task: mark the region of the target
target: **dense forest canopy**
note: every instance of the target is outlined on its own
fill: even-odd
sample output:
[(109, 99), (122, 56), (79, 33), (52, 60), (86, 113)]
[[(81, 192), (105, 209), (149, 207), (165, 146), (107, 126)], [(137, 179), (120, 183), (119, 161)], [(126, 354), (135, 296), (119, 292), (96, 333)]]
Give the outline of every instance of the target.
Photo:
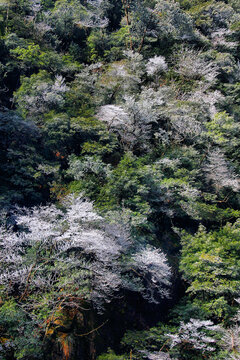
[(240, 0), (0, 0), (0, 360), (192, 360), (240, 360), (240, 54)]

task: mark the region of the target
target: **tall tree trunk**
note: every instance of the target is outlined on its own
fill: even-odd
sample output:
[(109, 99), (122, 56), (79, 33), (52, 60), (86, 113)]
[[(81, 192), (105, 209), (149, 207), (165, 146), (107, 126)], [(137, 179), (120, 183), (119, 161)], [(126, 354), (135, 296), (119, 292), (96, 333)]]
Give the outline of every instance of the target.
[(129, 10), (128, 12), (129, 6), (128, 0), (122, 0), (122, 1), (124, 8), (126, 20), (128, 28), (130, 43), (130, 49), (133, 50), (132, 38), (130, 28), (129, 12)]
[[(90, 359), (88, 360), (95, 360), (96, 356), (95, 339), (96, 335), (94, 330), (89, 336), (89, 351)], [(89, 320), (90, 326), (93, 330), (94, 328), (94, 315), (92, 311), (90, 313), (90, 322)]]

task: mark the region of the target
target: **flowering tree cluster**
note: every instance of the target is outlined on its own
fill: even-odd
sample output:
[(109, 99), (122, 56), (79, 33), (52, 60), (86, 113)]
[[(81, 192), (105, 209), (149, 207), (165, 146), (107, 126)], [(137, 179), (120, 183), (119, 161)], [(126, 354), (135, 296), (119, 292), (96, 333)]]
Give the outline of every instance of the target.
[[(98, 359), (197, 359), (222, 360), (239, 358), (239, 320), (232, 317), (239, 308), (235, 300), (239, 295), (240, 274), (239, 270), (240, 166), (239, 114), (240, 110), (239, 5), (237, 0), (5, 0), (0, 1), (0, 204), (3, 209), (0, 232), (0, 354), (4, 359), (51, 360), (62, 353), (62, 358), (96, 360), (98, 353), (119, 342), (123, 335), (122, 348), (110, 349)], [(171, 275), (165, 252), (174, 269), (173, 299), (167, 302), (169, 291)], [(109, 319), (108, 325), (100, 328), (103, 341), (99, 341), (97, 331), (102, 318)], [(83, 350), (80, 333), (86, 334), (89, 350)], [(51, 342), (52, 355), (41, 346)], [(214, 329), (217, 323), (222, 324), (217, 336)], [(93, 201), (101, 216), (94, 211), (92, 202), (86, 199)], [(69, 193), (82, 194), (74, 199)], [(119, 297), (123, 306), (119, 312)], [(116, 349), (125, 353), (118, 356)]]
[(211, 183), (215, 186), (217, 191), (219, 191), (224, 188), (231, 188), (234, 192), (238, 192), (240, 188), (240, 181), (239, 177), (234, 174), (231, 168), (224, 157), (224, 155), (219, 148), (209, 153), (208, 160), (205, 165), (203, 169), (206, 177), (206, 180)]
[[(61, 75), (57, 75), (54, 80), (51, 80), (48, 74), (44, 72), (34, 75), (30, 78), (26, 78), (23, 84), (19, 94), (16, 96), (16, 100), (23, 114), (30, 116), (36, 117), (54, 108), (62, 108), (65, 102), (64, 96), (69, 89), (65, 83), (64, 79)], [(29, 90), (31, 87), (31, 93), (29, 96)]]
[(186, 343), (191, 349), (191, 347), (197, 350), (201, 350), (203, 352), (210, 352), (215, 351), (215, 347), (216, 341), (212, 336), (210, 336), (212, 332), (219, 330), (219, 326), (214, 325), (212, 321), (206, 320), (190, 319), (189, 323), (181, 323), (178, 334), (174, 335), (170, 334), (168, 335), (170, 339), (171, 343), (171, 347), (182, 345), (186, 346)]
[(85, 199), (69, 197), (62, 203), (66, 210), (58, 208), (54, 205), (37, 207), (30, 209), (19, 208), (13, 216), (18, 231), (2, 226), (1, 230), (0, 257), (2, 266), (1, 267), (0, 282), (7, 294), (16, 296), (22, 306), (32, 312), (38, 312), (38, 307), (44, 304), (53, 310), (59, 302), (64, 302), (65, 306), (76, 307), (82, 303), (90, 301), (97, 309), (101, 310), (104, 303), (109, 302), (123, 288), (138, 291), (149, 301), (155, 301), (159, 298), (168, 296), (168, 289), (170, 282), (171, 272), (163, 253), (153, 248), (134, 248), (127, 230), (116, 225), (112, 226), (104, 223), (103, 219), (94, 212), (92, 204)]
[(183, 48), (179, 55), (179, 59), (178, 63), (177, 72), (182, 76), (192, 79), (196, 79), (200, 80), (203, 79), (204, 81), (212, 83), (216, 79), (217, 73), (218, 75), (217, 66), (212, 62), (206, 61), (201, 53), (191, 49), (185, 49)]
[(154, 111), (150, 103), (137, 102), (132, 96), (131, 98), (127, 98), (124, 107), (115, 105), (106, 105), (101, 108), (98, 114), (98, 118), (103, 121), (107, 123), (109, 129), (118, 134), (123, 145), (125, 149), (129, 149), (132, 150), (137, 147), (141, 149), (146, 147), (147, 143), (151, 136), (152, 123), (156, 121)]
[(166, 71), (168, 67), (168, 65), (167, 65), (164, 57), (162, 56), (155, 56), (154, 58), (150, 58), (146, 66), (147, 73), (148, 75), (152, 75), (159, 74)]

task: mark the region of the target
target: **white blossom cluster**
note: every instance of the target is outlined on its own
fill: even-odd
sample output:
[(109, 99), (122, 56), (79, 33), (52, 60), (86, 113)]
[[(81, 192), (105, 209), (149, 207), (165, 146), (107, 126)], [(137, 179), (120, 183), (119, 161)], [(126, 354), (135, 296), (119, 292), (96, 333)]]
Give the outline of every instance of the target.
[(147, 74), (151, 76), (165, 72), (168, 68), (168, 66), (166, 62), (164, 57), (162, 56), (156, 56), (154, 57), (149, 59), (147, 64), (146, 65)]
[(151, 352), (152, 353), (145, 351), (138, 351), (143, 354), (143, 355), (146, 360), (171, 360), (171, 358), (169, 354), (167, 353), (161, 352), (163, 351)]
[(102, 15), (102, 6), (103, 0), (87, 0), (87, 5), (83, 12), (80, 15), (80, 20), (76, 21), (76, 24), (84, 27), (91, 28), (105, 28), (108, 24), (108, 19)]
[(182, 141), (185, 139), (195, 139), (200, 136), (203, 131), (203, 125), (199, 118), (198, 108), (194, 104), (189, 105), (189, 103), (185, 104), (181, 104), (180, 106), (176, 103), (175, 107), (170, 104), (164, 112), (169, 117), (171, 124), (173, 132), (173, 136), (176, 141)]
[(33, 90), (33, 95), (25, 95), (21, 100), (21, 104), (28, 113), (30, 115), (37, 115), (42, 113), (54, 107), (60, 107), (64, 105), (65, 101), (64, 97), (65, 93), (69, 90), (68, 86), (65, 83), (64, 79), (61, 75), (57, 75), (53, 83), (42, 81), (36, 83)]
[(116, 91), (116, 89), (121, 89), (121, 91), (124, 95), (129, 94), (136, 93), (138, 90), (141, 83), (141, 70), (137, 68), (137, 64), (134, 70), (135, 71), (131, 71), (131, 67), (132, 61), (129, 61), (128, 64), (112, 64), (109, 71), (107, 75), (108, 79), (108, 81), (106, 85), (105, 86), (106, 89), (109, 89), (110, 95), (112, 91)]
[(80, 73), (77, 74), (75, 79), (75, 83), (77, 86), (79, 92), (88, 93), (92, 95), (94, 92), (97, 80), (98, 80), (98, 74), (101, 69), (102, 65), (103, 64), (99, 62), (94, 64), (84, 66)]
[(234, 174), (234, 173), (230, 166), (226, 160), (223, 152), (218, 148), (217, 148), (209, 152), (207, 160), (203, 167), (203, 170), (205, 174), (206, 180), (214, 185), (217, 191), (221, 190), (223, 188), (231, 188), (234, 192), (238, 192), (240, 188), (240, 180), (238, 176)]
[(142, 106), (138, 103), (136, 103), (133, 97), (127, 99), (127, 101), (124, 107), (117, 105), (105, 105), (101, 107), (98, 113), (98, 118), (103, 122), (107, 123), (109, 129), (114, 132), (118, 134), (121, 142), (126, 150), (132, 150), (137, 143), (141, 142), (143, 146), (147, 146), (144, 141), (149, 139), (151, 129), (151, 125), (149, 123), (149, 115), (150, 115), (147, 111), (141, 112), (140, 107)]
[(224, 28), (220, 28), (211, 33), (211, 40), (212, 44), (215, 48), (222, 47), (227, 50), (235, 49), (237, 46), (237, 42), (229, 41), (228, 38), (231, 34), (232, 36), (232, 31), (229, 29)]
[[(155, 300), (154, 294), (155, 290), (160, 291), (162, 297), (169, 297), (169, 291), (167, 290), (170, 285), (169, 276), (169, 267), (166, 258), (161, 251), (157, 249), (149, 248), (151, 247), (142, 249), (137, 253), (133, 255), (133, 266), (144, 275), (148, 274), (149, 280), (154, 286), (147, 288), (144, 297), (152, 302)], [(161, 284), (165, 284), (165, 287), (162, 287)]]
[[(158, 81), (147, 86), (141, 86), (141, 78), (143, 69), (139, 70), (138, 64), (136, 69), (130, 71), (129, 64), (122, 63), (113, 65), (109, 74), (109, 82), (114, 89), (111, 94), (111, 98), (116, 94), (116, 102), (101, 106), (97, 114), (98, 119), (106, 123), (109, 130), (117, 134), (121, 143), (125, 150), (148, 150), (151, 146), (151, 140), (166, 144), (172, 140), (175, 142), (181, 142), (185, 140), (197, 141), (201, 139), (205, 132), (205, 123), (214, 117), (224, 99), (223, 94), (217, 90), (213, 91), (209, 89), (218, 75), (218, 67), (213, 61), (209, 61), (204, 58), (202, 53), (187, 48), (183, 48), (180, 54), (176, 71), (183, 76), (197, 81), (197, 86), (194, 91), (187, 93), (180, 93), (176, 87), (163, 85), (159, 87)], [(164, 58), (159, 55), (149, 59), (145, 66), (145, 73), (156, 78), (164, 71), (167, 71), (167, 65)], [(134, 57), (134, 53), (129, 51), (127, 57)], [(139, 87), (138, 96), (134, 92), (138, 86)], [(121, 94), (119, 97), (119, 90)]]
[[(231, 319), (232, 321), (232, 325), (226, 328), (220, 327), (219, 331), (221, 336), (219, 343), (219, 344), (223, 350), (224, 349), (227, 353), (229, 357), (228, 358), (232, 360), (239, 360), (240, 358), (240, 311), (238, 308), (237, 314)], [(239, 309), (240, 299), (238, 298), (239, 299), (235, 299), (238, 304)], [(225, 360), (228, 360), (226, 356)]]
[(201, 80), (205, 80), (203, 81), (213, 84), (218, 74), (218, 69), (216, 65), (213, 61), (208, 61), (204, 58), (202, 53), (189, 48), (182, 48), (179, 54), (178, 64), (176, 70), (180, 75), (190, 79)]
[(126, 150), (131, 150), (136, 147), (140, 149), (146, 149), (148, 144), (149, 139), (153, 136), (152, 132), (153, 124), (157, 122), (160, 116), (159, 108), (165, 103), (165, 94), (162, 90), (155, 91), (151, 88), (144, 88), (137, 100), (135, 96), (129, 96), (125, 97), (125, 102), (120, 105), (105, 105), (100, 108), (97, 115), (100, 120), (106, 123), (110, 131), (117, 133), (119, 135), (121, 142)]
[[(227, 329), (222, 329), (221, 339), (222, 347), (230, 352), (235, 352), (236, 356), (240, 356), (236, 354), (239, 354), (240, 352), (240, 328), (239, 324), (236, 324)], [(239, 357), (238, 358), (235, 359), (239, 359)]]
[[(171, 344), (171, 348), (181, 344), (187, 344), (191, 347), (197, 350), (201, 350), (203, 352), (210, 352), (215, 351), (215, 347), (213, 345), (217, 342), (215, 338), (211, 336), (214, 331), (219, 331), (219, 326), (215, 325), (209, 320), (190, 319), (188, 323), (181, 322), (181, 324), (177, 334), (170, 334), (166, 335), (170, 338)], [(207, 335), (208, 332), (212, 333)]]
[[(106, 224), (103, 218), (96, 214), (92, 203), (79, 197), (69, 196), (62, 203), (63, 209), (58, 208), (54, 205), (35, 207), (30, 209), (18, 208), (15, 213), (17, 231), (1, 227), (0, 238), (0, 260), (2, 265), (0, 271), (0, 285), (10, 292), (17, 288), (20, 295), (25, 293), (27, 288), (31, 294), (41, 293), (54, 290), (57, 295), (72, 292), (74, 293), (77, 286), (79, 295), (84, 296), (85, 300), (91, 300), (94, 306), (101, 310), (104, 303), (108, 302), (125, 286), (141, 292), (146, 299), (153, 301), (155, 294), (158, 298), (168, 296), (167, 288), (169, 288), (171, 272), (163, 253), (153, 248), (139, 249), (134, 248), (127, 228), (116, 224)], [(149, 279), (145, 285), (145, 278)], [(147, 294), (152, 293), (152, 298)]]
[(108, 172), (109, 168), (109, 166), (107, 166), (103, 163), (101, 159), (91, 156), (85, 156), (83, 160), (77, 158), (73, 156), (69, 158), (69, 169), (67, 172), (74, 177), (75, 180), (79, 180), (85, 176), (87, 174), (93, 174), (104, 177)]
[(134, 74), (139, 78), (144, 74), (144, 64), (143, 57), (140, 53), (129, 50), (124, 50), (123, 53), (127, 60), (128, 60), (127, 67), (128, 67), (130, 72)]
[[(113, 98), (116, 98), (118, 103), (123, 101), (125, 96), (131, 96), (139, 92), (142, 82), (142, 78), (146, 71), (145, 64), (143, 60), (143, 56), (139, 53), (128, 50), (129, 51), (123, 51), (124, 58), (123, 61), (113, 63), (108, 67), (107, 72), (103, 75), (101, 83), (102, 89), (106, 95), (104, 104), (106, 104), (106, 100), (112, 104)], [(98, 93), (96, 97), (99, 97), (99, 90)]]
[(218, 111), (217, 106), (223, 102), (224, 98), (223, 94), (219, 91), (218, 90), (206, 92), (206, 88), (203, 83), (202, 85), (204, 85), (202, 87), (200, 83), (199, 89), (193, 93), (188, 97), (188, 101), (190, 101), (197, 104), (201, 107), (202, 112), (206, 112), (210, 116), (208, 117), (213, 118), (214, 116)]

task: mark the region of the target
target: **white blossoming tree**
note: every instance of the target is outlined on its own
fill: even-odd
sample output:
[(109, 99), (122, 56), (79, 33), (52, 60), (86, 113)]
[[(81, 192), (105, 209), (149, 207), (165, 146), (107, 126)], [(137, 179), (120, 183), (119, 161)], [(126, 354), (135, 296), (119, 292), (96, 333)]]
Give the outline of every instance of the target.
[(201, 80), (207, 83), (213, 84), (218, 74), (218, 69), (215, 63), (211, 61), (206, 60), (203, 55), (201, 51), (196, 51), (192, 49), (188, 48), (182, 48), (178, 56), (178, 64), (176, 70), (180, 75), (188, 79)]
[(215, 346), (213, 345), (217, 342), (213, 335), (214, 332), (219, 331), (219, 326), (215, 325), (209, 320), (190, 319), (188, 323), (181, 323), (177, 334), (167, 334), (171, 342), (171, 348), (178, 346), (187, 346), (191, 349), (199, 350), (204, 353), (211, 352), (215, 351)]
[(203, 170), (205, 174), (206, 180), (214, 186), (218, 192), (223, 189), (226, 188), (230, 189), (235, 192), (238, 192), (240, 188), (240, 181), (238, 176), (234, 172), (231, 168), (230, 165), (225, 158), (224, 153), (218, 148), (212, 150), (208, 155), (207, 160), (203, 167)]
[(0, 259), (1, 263), (0, 280), (2, 297), (11, 295), (16, 298), (20, 306), (32, 314), (37, 314), (42, 306), (47, 306), (49, 313), (55, 309), (60, 303), (67, 307), (80, 307), (87, 303), (92, 303), (95, 308), (102, 312), (104, 304), (109, 302), (124, 288), (140, 292), (149, 301), (157, 301), (162, 297), (168, 296), (171, 272), (164, 254), (160, 251), (153, 248), (137, 248), (132, 244), (128, 229), (115, 225), (105, 224), (102, 218), (94, 212), (92, 203), (84, 199), (71, 197), (64, 200), (63, 208), (58, 208), (54, 205), (37, 207), (30, 209), (18, 209), (14, 214), (17, 230), (2, 226), (0, 234)]
[[(110, 131), (116, 133), (119, 137), (124, 149), (127, 150), (148, 150), (150, 141), (154, 136), (153, 128), (160, 117), (161, 113), (159, 110), (164, 103), (165, 99), (165, 94), (163, 90), (155, 91), (151, 88), (143, 88), (139, 98), (132, 96), (125, 97), (125, 102), (120, 105), (105, 105), (100, 108), (97, 115), (100, 120), (106, 123)], [(161, 131), (159, 131), (160, 136)]]
[(168, 68), (168, 66), (163, 56), (155, 56), (155, 57), (148, 59), (148, 63), (146, 65), (147, 74), (151, 76), (165, 72)]
[(37, 74), (33, 74), (30, 78), (25, 78), (22, 85), (15, 95), (15, 99), (18, 104), (20, 111), (25, 115), (33, 117), (37, 117), (47, 111), (51, 109), (56, 108), (60, 109), (64, 106), (65, 102), (65, 95), (69, 88), (65, 83), (65, 79), (60, 75), (55, 76), (54, 80), (51, 80), (50, 75), (46, 71), (42, 71)]

